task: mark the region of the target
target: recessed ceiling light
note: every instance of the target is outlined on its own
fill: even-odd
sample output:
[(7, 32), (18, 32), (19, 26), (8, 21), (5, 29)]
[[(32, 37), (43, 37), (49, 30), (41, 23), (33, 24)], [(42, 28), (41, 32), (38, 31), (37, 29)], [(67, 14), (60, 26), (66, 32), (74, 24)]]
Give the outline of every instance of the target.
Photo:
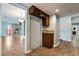
[(58, 8), (57, 10), (56, 8), (55, 12), (59, 12)]

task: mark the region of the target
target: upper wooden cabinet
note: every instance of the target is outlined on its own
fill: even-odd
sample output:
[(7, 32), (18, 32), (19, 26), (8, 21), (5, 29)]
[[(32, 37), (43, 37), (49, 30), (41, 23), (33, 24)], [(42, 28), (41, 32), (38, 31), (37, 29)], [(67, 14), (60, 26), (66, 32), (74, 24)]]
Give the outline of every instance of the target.
[(42, 18), (41, 17), (41, 10), (34, 6), (33, 6), (29, 8), (29, 14), (34, 16)]
[(46, 16), (42, 17), (42, 26), (45, 27), (49, 26), (49, 20), (50, 22), (49, 17), (50, 16), (44, 15)]
[(44, 12), (36, 7), (35, 6), (31, 6), (29, 9), (29, 14), (37, 17), (42, 18), (42, 25), (45, 27), (49, 26), (49, 20), (50, 22), (49, 17), (49, 15)]

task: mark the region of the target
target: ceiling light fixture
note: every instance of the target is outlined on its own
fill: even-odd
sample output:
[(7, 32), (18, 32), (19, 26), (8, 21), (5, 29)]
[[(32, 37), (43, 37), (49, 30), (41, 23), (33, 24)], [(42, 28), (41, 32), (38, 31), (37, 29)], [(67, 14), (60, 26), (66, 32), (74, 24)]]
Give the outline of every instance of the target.
[(57, 10), (56, 8), (55, 12), (59, 12), (58, 8)]

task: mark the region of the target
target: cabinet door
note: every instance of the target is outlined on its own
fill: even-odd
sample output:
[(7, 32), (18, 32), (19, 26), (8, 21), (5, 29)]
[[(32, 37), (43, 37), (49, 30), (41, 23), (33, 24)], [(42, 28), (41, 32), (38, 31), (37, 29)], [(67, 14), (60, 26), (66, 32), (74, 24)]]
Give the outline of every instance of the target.
[(44, 16), (42, 19), (42, 25), (45, 27), (49, 26), (49, 21), (50, 21), (48, 16)]
[(29, 8), (29, 11), (30, 15), (31, 15), (41, 18), (40, 14), (41, 16), (41, 11), (37, 8), (34, 6), (33, 6)]
[(50, 17), (46, 16), (46, 26), (49, 26), (49, 18)]
[(45, 28), (46, 24), (46, 20), (44, 16), (42, 19), (42, 26), (44, 26)]
[(52, 41), (53, 43), (51, 35), (53, 34), (47, 33), (43, 33), (42, 36), (42, 42), (43, 46), (45, 46), (51, 48), (53, 44)]

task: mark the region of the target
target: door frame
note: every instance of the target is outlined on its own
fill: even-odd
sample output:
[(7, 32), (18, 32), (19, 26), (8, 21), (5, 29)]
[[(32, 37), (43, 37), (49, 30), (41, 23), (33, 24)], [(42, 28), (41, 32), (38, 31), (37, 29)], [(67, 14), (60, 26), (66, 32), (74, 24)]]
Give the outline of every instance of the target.
[(27, 51), (27, 38), (28, 40), (27, 35), (28, 35), (27, 32), (27, 22), (28, 16), (26, 15), (28, 15), (27, 11), (28, 11), (27, 7), (24, 6), (17, 3), (9, 3), (9, 4), (21, 9), (25, 10), (25, 19), (21, 19), (25, 21), (24, 27), (25, 33), (24, 34), (24, 38), (23, 38), (25, 42), (24, 43), (24, 47), (23, 52), (26, 53)]

